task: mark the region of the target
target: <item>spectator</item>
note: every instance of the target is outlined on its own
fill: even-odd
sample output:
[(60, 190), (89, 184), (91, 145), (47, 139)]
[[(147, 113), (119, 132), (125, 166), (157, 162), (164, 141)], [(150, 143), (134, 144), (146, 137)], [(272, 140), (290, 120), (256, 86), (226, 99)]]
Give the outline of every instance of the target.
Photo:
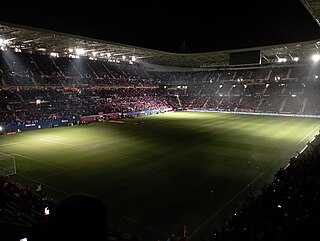
[(35, 239), (38, 241), (80, 241), (84, 240), (89, 241), (105, 241), (107, 238), (107, 209), (103, 202), (98, 198), (84, 194), (74, 194), (57, 203), (49, 215), (46, 223), (45, 223), (40, 235)]

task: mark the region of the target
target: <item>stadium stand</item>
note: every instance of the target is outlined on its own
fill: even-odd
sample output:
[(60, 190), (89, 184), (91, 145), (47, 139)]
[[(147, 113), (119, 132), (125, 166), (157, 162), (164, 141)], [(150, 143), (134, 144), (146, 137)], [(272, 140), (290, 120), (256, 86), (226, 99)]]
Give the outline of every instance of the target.
[(108, 113), (119, 112), (128, 113), (148, 110), (193, 109), (258, 112), (316, 115), (320, 112), (316, 107), (319, 85), (319, 68), (305, 64), (296, 64), (248, 68), (210, 70), (204, 71), (170, 72), (146, 71), (143, 66), (137, 63), (132, 65), (82, 59), (71, 59), (64, 57), (57, 58), (46, 55), (19, 53), (11, 52), (8, 59), (6, 51), (1, 51), (0, 56), (0, 65), (2, 85), (0, 93), (2, 98), (0, 121), (1, 125), (13, 125), (26, 122), (36, 122), (40, 120), (61, 119), (73, 117), (80, 118), (87, 115), (95, 115), (99, 112)]
[[(133, 61), (122, 61), (113, 59), (85, 57), (78, 58), (73, 55), (48, 54), (28, 49), (2, 47), (0, 53), (0, 126), (4, 128), (0, 134), (19, 130), (26, 125), (44, 123), (49, 127), (66, 120), (65, 124), (78, 123), (83, 119), (103, 113), (105, 118), (133, 117), (146, 113), (156, 113), (177, 110), (225, 111), (264, 114), (281, 114), (315, 116), (320, 116), (320, 63), (315, 63), (290, 61), (277, 63), (278, 55), (290, 55), (296, 48), (297, 44), (289, 44), (271, 52), (269, 48), (262, 49), (264, 62), (260, 65), (228, 67), (226, 53), (218, 53), (213, 56), (201, 55), (172, 58), (174, 55), (136, 50), (137, 54), (155, 56), (150, 61), (151, 65)], [(266, 185), (259, 196), (249, 196), (246, 204), (229, 219), (221, 229), (213, 231), (211, 237), (204, 237), (201, 241), (252, 240), (273, 240), (278, 241), (317, 240), (319, 236), (320, 215), (319, 210), (319, 176), (320, 134), (303, 151), (290, 159), (290, 164), (277, 172), (272, 183)], [(59, 223), (65, 216), (64, 208), (79, 207), (73, 211), (77, 214), (82, 214), (83, 207), (82, 198), (94, 203), (89, 207), (101, 206), (97, 216), (91, 216), (90, 220), (102, 229), (93, 232), (102, 232), (98, 240), (125, 240), (138, 241), (139, 237), (132, 236), (107, 226), (107, 211), (99, 200), (85, 196), (72, 196), (56, 204), (42, 191), (37, 191), (13, 181), (8, 177), (0, 177), (0, 240), (15, 241), (28, 236), (28, 241), (63, 240), (52, 226), (59, 224), (62, 232), (69, 230), (68, 240), (80, 240), (88, 235), (80, 232), (83, 227), (73, 219), (68, 223)], [(306, 56), (308, 51), (320, 48), (320, 41), (316, 40), (298, 45), (307, 46), (302, 55)], [(5, 33), (33, 34), (30, 30), (19, 30), (1, 25), (1, 30)], [(169, 237), (169, 241), (188, 240), (184, 237)], [(168, 63), (169, 67), (156, 68), (155, 66)], [(108, 48), (113, 46), (101, 46), (97, 43), (97, 48)], [(53, 215), (47, 215), (47, 209), (52, 210)], [(63, 42), (70, 38), (60, 36)], [(191, 66), (200, 62), (202, 66)], [(73, 206), (78, 202), (80, 206)]]
[(1, 211), (0, 222), (1, 240), (13, 241), (14, 240), (19, 240), (32, 234), (37, 225), (44, 223), (47, 216), (45, 213), (45, 209), (50, 209), (53, 207), (53, 203), (47, 196), (46, 192), (42, 191), (37, 191), (28, 186), (24, 186), (17, 182), (10, 180), (10, 178), (0, 176), (0, 213)]
[[(320, 72), (319, 65), (314, 66), (298, 64), (254, 67), (200, 71), (174, 72), (147, 71), (137, 63), (133, 65), (126, 64), (122, 65), (101, 61), (82, 60), (63, 58), (58, 58), (42, 55), (11, 52), (11, 60), (3, 50), (0, 54), (0, 71), (2, 83), (0, 90), (1, 103), (0, 123), (11, 131), (10, 126), (73, 118), (77, 119), (99, 114), (98, 112), (127, 114), (150, 110), (165, 111), (174, 109), (181, 110), (235, 111), (261, 113), (316, 115), (320, 114), (319, 105), (320, 87), (319, 78)], [(273, 182), (264, 188), (261, 195), (257, 197), (250, 197), (247, 204), (220, 230), (214, 231), (209, 240), (297, 240), (317, 234), (316, 225), (319, 225), (319, 211), (316, 205), (320, 196), (316, 190), (319, 183), (317, 161), (319, 157), (319, 135), (304, 152), (290, 160), (290, 165), (286, 168), (278, 171)], [(1, 177), (1, 229), (7, 240), (16, 240), (24, 235), (30, 235), (40, 224), (45, 222), (46, 217), (43, 213), (44, 208), (55, 205), (41, 195), (35, 194), (27, 187), (23, 187), (18, 183), (10, 182), (8, 178)], [(104, 238), (122, 241), (125, 235), (127, 240), (138, 240), (138, 237), (132, 237), (110, 229)]]

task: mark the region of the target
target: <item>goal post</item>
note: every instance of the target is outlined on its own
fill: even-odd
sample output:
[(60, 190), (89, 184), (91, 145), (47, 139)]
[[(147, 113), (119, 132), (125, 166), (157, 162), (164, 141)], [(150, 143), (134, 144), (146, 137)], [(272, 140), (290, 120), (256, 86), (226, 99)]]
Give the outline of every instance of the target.
[(0, 176), (8, 176), (16, 174), (16, 161), (14, 156), (12, 155), (7, 154), (0, 152)]

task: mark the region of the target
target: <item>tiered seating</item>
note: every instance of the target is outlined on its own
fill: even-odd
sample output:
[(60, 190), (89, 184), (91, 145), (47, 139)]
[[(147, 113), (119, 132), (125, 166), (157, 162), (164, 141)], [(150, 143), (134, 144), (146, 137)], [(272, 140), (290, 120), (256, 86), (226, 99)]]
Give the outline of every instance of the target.
[[(187, 109), (195, 109), (276, 113), (286, 113), (320, 115), (320, 97), (319, 68), (307, 65), (287, 66), (264, 66), (252, 68), (174, 71), (170, 70), (154, 71), (147, 72), (140, 63), (117, 63), (99, 60), (59, 58), (36, 54), (14, 53), (8, 59), (2, 51), (0, 57), (0, 125), (9, 125), (42, 121), (96, 115), (100, 112), (107, 113), (129, 113), (148, 110), (166, 110), (172, 107)], [(271, 240), (284, 236), (289, 223), (304, 219), (318, 222), (318, 210), (312, 206), (305, 209), (300, 203), (307, 204), (301, 196), (308, 195), (312, 197), (312, 204), (317, 204), (320, 195), (309, 192), (311, 184), (319, 183), (317, 163), (313, 161), (319, 158), (319, 145), (320, 141), (318, 136), (316, 145), (310, 144), (307, 153), (291, 160), (289, 168), (278, 172), (274, 183), (266, 187), (261, 197), (250, 199), (247, 206), (219, 232), (212, 235), (212, 240), (221, 240), (227, 238), (234, 240), (259, 236)], [(17, 224), (24, 231), (43, 218), (43, 202), (30, 201), (31, 193), (28, 188), (24, 188), (1, 177), (0, 198), (0, 221)], [(274, 200), (288, 204), (284, 211), (279, 212), (278, 206), (274, 206)], [(295, 192), (287, 191), (291, 188), (284, 188), (288, 183), (294, 188)], [(276, 220), (276, 224), (282, 229), (275, 228), (271, 220)], [(258, 218), (254, 218), (256, 213), (262, 214)], [(284, 199), (290, 195), (291, 200)], [(294, 212), (296, 207), (300, 211)], [(307, 174), (307, 179), (302, 179)], [(40, 210), (36, 204), (40, 204)], [(300, 226), (300, 230), (306, 230)]]
[[(143, 66), (138, 63), (130, 63), (122, 61), (120, 63), (103, 60), (92, 60), (85, 58), (54, 57), (47, 55), (10, 52), (9, 58), (4, 50), (0, 55), (0, 61), (1, 89), (8, 92), (18, 92), (17, 96), (8, 96), (6, 100), (1, 103), (1, 123), (11, 123), (24, 121), (32, 119), (43, 120), (73, 116), (77, 117), (95, 114), (100, 111), (107, 112), (127, 112), (160, 107), (175, 107), (187, 109), (209, 109), (234, 111), (236, 110), (258, 112), (313, 114), (319, 113), (317, 106), (319, 91), (314, 91), (320, 89), (318, 81), (319, 75), (319, 68), (302, 64), (286, 66), (281, 64), (249, 68), (226, 68), (206, 70), (169, 71), (146, 71)], [(41, 105), (35, 105), (35, 97), (41, 97)], [(98, 98), (90, 95), (99, 92)], [(169, 89), (175, 90), (174, 92), (166, 91)], [(163, 104), (149, 104), (159, 102)], [(15, 66), (15, 72), (11, 71)]]
[(34, 190), (28, 186), (24, 186), (17, 182), (15, 182), (6, 177), (0, 176), (0, 220), (1, 240), (12, 241), (21, 239), (31, 235), (37, 226), (45, 222), (47, 215), (46, 217), (45, 209), (51, 210), (54, 206), (54, 203), (49, 198), (45, 192), (41, 190), (36, 191), (36, 187)]

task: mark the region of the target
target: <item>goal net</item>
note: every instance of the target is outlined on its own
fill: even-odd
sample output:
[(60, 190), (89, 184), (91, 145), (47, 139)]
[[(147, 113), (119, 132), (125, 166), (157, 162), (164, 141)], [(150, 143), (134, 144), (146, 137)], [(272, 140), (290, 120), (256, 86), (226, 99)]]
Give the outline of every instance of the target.
[(7, 176), (16, 174), (16, 161), (14, 156), (3, 153), (0, 153), (0, 176)]

